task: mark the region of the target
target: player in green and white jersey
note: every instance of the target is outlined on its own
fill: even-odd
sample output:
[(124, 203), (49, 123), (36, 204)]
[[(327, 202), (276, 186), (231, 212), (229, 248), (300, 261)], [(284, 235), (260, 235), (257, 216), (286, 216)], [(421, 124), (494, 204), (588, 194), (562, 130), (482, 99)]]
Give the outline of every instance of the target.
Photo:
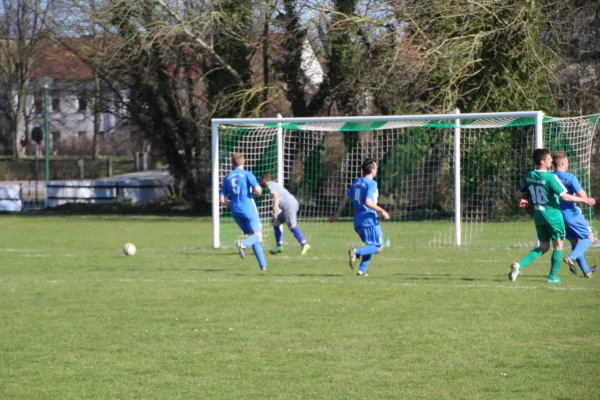
[(526, 193), (529, 193), (534, 211), (534, 220), (538, 239), (540, 244), (519, 261), (512, 264), (509, 276), (509, 281), (515, 281), (523, 268), (548, 251), (552, 240), (553, 248), (550, 273), (548, 277), (548, 282), (553, 283), (560, 282), (558, 274), (562, 260), (563, 241), (565, 236), (565, 227), (560, 205), (560, 200), (574, 203), (579, 202), (590, 206), (595, 205), (595, 198), (583, 198), (568, 194), (567, 190), (558, 177), (549, 171), (552, 165), (552, 159), (551, 152), (547, 149), (536, 149), (533, 153), (533, 158), (536, 168), (525, 173), (520, 187), (515, 194), (520, 207), (526, 207), (528, 202), (524, 197)]

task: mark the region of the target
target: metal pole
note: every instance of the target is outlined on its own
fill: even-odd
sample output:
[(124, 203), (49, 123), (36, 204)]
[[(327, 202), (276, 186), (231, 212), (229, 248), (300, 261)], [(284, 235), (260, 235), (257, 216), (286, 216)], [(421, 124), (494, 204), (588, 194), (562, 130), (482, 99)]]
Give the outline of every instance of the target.
[[(284, 157), (284, 151), (283, 134), (282, 125), (278, 123), (277, 128), (277, 177), (276, 179), (279, 184), (283, 186), (284, 184), (284, 165), (283, 161)], [(282, 118), (282, 114), (278, 114), (278, 118)]]
[[(461, 149), (460, 145), (461, 133), (461, 127), (460, 129), (461, 120), (457, 118), (455, 121), (454, 138), (454, 159), (455, 163), (454, 170), (455, 192), (455, 242), (456, 246), (461, 246), (462, 226), (461, 227), (462, 219), (461, 185)], [(456, 108), (455, 114), (460, 114), (460, 110)]]
[(48, 117), (48, 85), (44, 83), (44, 123), (45, 127), (44, 134), (45, 163), (45, 182), (47, 186), (49, 179), (49, 147), (48, 132), (49, 128)]
[(218, 130), (218, 124), (213, 121), (211, 130), (212, 132), (212, 207), (213, 235), (213, 248), (220, 248), (220, 224), (219, 215), (220, 211), (219, 198), (219, 153)]
[(537, 112), (535, 118), (536, 118), (535, 135), (535, 148), (537, 149), (539, 148), (543, 148), (544, 144), (543, 139), (543, 120), (544, 116), (543, 112)]
[(35, 141), (35, 204), (37, 207), (38, 195), (38, 175), (39, 170), (38, 163), (38, 148), (39, 144)]

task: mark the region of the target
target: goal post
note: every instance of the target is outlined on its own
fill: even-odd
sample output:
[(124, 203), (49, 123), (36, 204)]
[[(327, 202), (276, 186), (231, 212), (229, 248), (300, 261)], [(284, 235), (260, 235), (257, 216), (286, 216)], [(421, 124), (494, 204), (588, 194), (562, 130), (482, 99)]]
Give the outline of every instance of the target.
[[(213, 247), (232, 246), (241, 233), (226, 209), (218, 204), (219, 187), (226, 174), (232, 170), (230, 155), (239, 152), (246, 156), (246, 167), (259, 178), (267, 171), (296, 196), (300, 204), (298, 223), (311, 243), (335, 247), (357, 241), (351, 226), (351, 212), (348, 207), (341, 224), (326, 224), (327, 218), (334, 213), (348, 186), (361, 175), (360, 166), (364, 158), (374, 158), (380, 163), (377, 179), (380, 193), (379, 202), (391, 214), (392, 222), (383, 223), (384, 236), (392, 238), (392, 247), (483, 246), (529, 245), (534, 242), (530, 224), (523, 228), (519, 221), (530, 221), (530, 214), (518, 208), (514, 199), (514, 193), (524, 172), (532, 167), (531, 154), (534, 148), (549, 147), (552, 151), (565, 150), (572, 161), (572, 169), (589, 193), (589, 183), (591, 144), (598, 116), (564, 119), (548, 117), (539, 111), (488, 113), (458, 113), (452, 114), (389, 116), (282, 118), (212, 119), (212, 187)], [(270, 224), (272, 201), (267, 193), (255, 200), (263, 222), (263, 235), (267, 244), (272, 243)], [(288, 234), (286, 241), (293, 245), (293, 238)]]

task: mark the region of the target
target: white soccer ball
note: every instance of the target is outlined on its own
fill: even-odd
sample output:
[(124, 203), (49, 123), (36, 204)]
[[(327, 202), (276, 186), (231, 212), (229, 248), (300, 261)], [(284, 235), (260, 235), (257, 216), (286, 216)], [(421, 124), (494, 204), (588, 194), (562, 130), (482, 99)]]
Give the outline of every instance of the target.
[(132, 243), (126, 243), (124, 247), (123, 246), (123, 251), (126, 256), (131, 256), (135, 255), (136, 251), (136, 246)]

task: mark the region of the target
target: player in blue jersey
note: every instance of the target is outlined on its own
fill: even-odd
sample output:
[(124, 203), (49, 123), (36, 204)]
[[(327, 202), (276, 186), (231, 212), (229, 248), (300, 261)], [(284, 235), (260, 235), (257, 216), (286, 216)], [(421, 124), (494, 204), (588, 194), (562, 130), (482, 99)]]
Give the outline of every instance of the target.
[(245, 249), (251, 245), (259, 264), (260, 269), (264, 271), (267, 269), (267, 265), (262, 246), (262, 227), (260, 219), (253, 196), (258, 196), (262, 193), (262, 189), (253, 173), (244, 169), (245, 159), (243, 155), (238, 153), (233, 155), (231, 159), (234, 169), (224, 178), (221, 189), (220, 196), (220, 203), (226, 205), (230, 206), (232, 215), (237, 224), (242, 230), (244, 234), (249, 235), (245, 240), (239, 240), (236, 242), (241, 258), (245, 258)]
[(390, 216), (384, 209), (377, 205), (378, 194), (377, 183), (374, 179), (377, 173), (377, 164), (375, 160), (371, 159), (366, 159), (362, 165), (363, 177), (357, 179), (353, 182), (340, 204), (336, 213), (330, 218), (330, 222), (336, 221), (341, 215), (349, 200), (351, 200), (354, 211), (354, 229), (366, 246), (359, 248), (349, 250), (349, 264), (350, 268), (354, 269), (357, 258), (361, 259), (360, 265), (356, 275), (361, 276), (367, 276), (367, 269), (372, 255), (383, 251), (383, 235), (379, 222), (377, 212), (381, 213), (385, 220), (389, 220)]
[[(578, 263), (585, 277), (591, 278), (592, 274), (597, 270), (597, 266), (588, 267), (584, 254), (589, 248), (595, 240), (591, 227), (579, 208), (573, 203), (567, 202), (560, 200), (560, 206), (566, 228), (566, 237), (571, 243), (572, 250), (570, 255), (564, 258), (564, 262), (568, 264), (569, 268), (572, 273), (577, 274), (577, 269), (574, 262)], [(569, 167), (569, 162), (566, 153), (562, 152), (556, 152), (553, 156), (553, 163), (556, 175), (566, 188), (569, 194), (584, 198), (588, 197), (585, 191), (574, 174), (567, 172)]]

